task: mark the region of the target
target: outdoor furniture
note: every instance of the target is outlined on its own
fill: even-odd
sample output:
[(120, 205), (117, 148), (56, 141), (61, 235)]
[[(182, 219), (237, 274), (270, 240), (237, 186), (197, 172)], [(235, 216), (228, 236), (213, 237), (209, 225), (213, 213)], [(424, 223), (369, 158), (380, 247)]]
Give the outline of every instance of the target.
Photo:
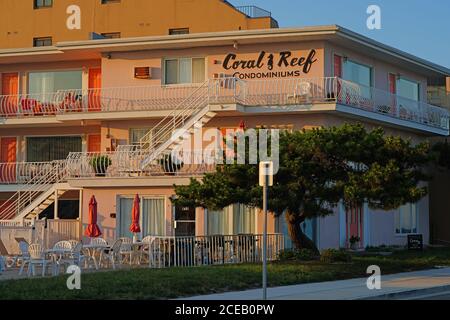
[(40, 244), (33, 244), (29, 246), (29, 251), (30, 257), (29, 261), (28, 276), (32, 275), (30, 274), (32, 273), (34, 277), (36, 273), (35, 267), (41, 265), (42, 267), (42, 276), (45, 276), (47, 266), (54, 266), (53, 261), (52, 259), (48, 259), (43, 248)]
[(20, 241), (19, 244), (19, 249), (20, 253), (14, 260), (13, 265), (17, 263), (21, 262), (21, 266), (19, 271), (19, 275), (22, 275), (25, 265), (30, 262), (29, 244), (25, 241)]
[(130, 266), (132, 264), (133, 246), (132, 247), (133, 242), (132, 239), (125, 237), (120, 238), (120, 239), (122, 242), (120, 248), (120, 254), (122, 258), (122, 264), (128, 258)]
[(86, 256), (83, 252), (83, 245), (81, 242), (77, 242), (73, 247), (67, 259), (67, 262), (71, 265), (76, 265), (80, 267), (84, 261), (85, 265), (89, 266), (89, 261), (92, 261), (92, 257), (88, 256)]
[(59, 273), (60, 269), (60, 267), (65, 265), (66, 264), (70, 265), (70, 259), (69, 261), (68, 256), (72, 251), (72, 246), (70, 242), (68, 241), (60, 241), (56, 243), (52, 249), (46, 251), (46, 253), (52, 255), (54, 263), (55, 263), (56, 272)]
[(122, 259), (121, 252), (122, 241), (123, 240), (119, 239), (114, 242), (114, 243), (110, 249), (103, 250), (101, 254), (103, 257), (104, 255), (105, 260), (110, 262), (114, 270), (116, 267), (116, 262), (121, 263)]
[(108, 243), (104, 239), (100, 238), (91, 238), (90, 244), (86, 245), (82, 247), (87, 250), (87, 254), (94, 263), (95, 268), (98, 270), (99, 266), (101, 266), (102, 259), (103, 255), (102, 253), (105, 249), (109, 249)]
[(74, 247), (79, 243), (81, 242), (78, 240), (69, 240), (67, 241), (71, 244), (72, 248), (76, 248)]

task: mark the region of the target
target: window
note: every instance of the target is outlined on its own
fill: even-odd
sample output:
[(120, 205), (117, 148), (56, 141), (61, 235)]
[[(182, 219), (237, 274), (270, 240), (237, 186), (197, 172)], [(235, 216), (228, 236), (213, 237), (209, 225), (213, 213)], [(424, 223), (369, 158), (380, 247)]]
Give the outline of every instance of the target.
[(101, 0), (101, 3), (104, 4), (116, 3), (120, 3), (120, 0)]
[(56, 92), (60, 90), (75, 90), (82, 89), (82, 71), (81, 70), (77, 71), (71, 71), (37, 72), (33, 72), (29, 73), (28, 78), (28, 93), (37, 99), (43, 102), (46, 102), (45, 99), (50, 99), (49, 95), (44, 95), (47, 93)]
[(111, 39), (121, 38), (121, 33), (119, 32), (113, 32), (109, 33), (101, 33), (101, 34), (104, 38)]
[(165, 84), (180, 84), (197, 83), (201, 83), (205, 81), (205, 58), (179, 58), (177, 59), (167, 59), (164, 64), (165, 70)]
[(164, 198), (150, 198), (144, 197), (142, 203), (142, 231), (144, 237), (148, 235), (157, 236), (165, 236), (165, 202)]
[(208, 235), (222, 235), (245, 234), (253, 234), (257, 233), (256, 226), (256, 222), (257, 210), (254, 208), (239, 204), (234, 204), (222, 210), (215, 211), (211, 210), (207, 210), (207, 229)]
[(189, 34), (189, 28), (177, 28), (173, 29), (169, 29), (169, 35), (176, 35)]
[[(148, 235), (157, 236), (165, 236), (165, 202), (164, 198), (148, 197), (145, 196), (141, 198), (141, 209), (140, 221), (142, 236), (144, 237)], [(134, 196), (121, 196), (119, 199), (119, 211), (118, 226), (119, 228), (118, 233), (120, 237), (133, 237), (133, 233), (129, 229), (132, 219), (132, 211), (134, 200)]]
[(52, 46), (52, 37), (40, 37), (38, 38), (34, 38), (33, 41), (33, 46), (36, 47)]
[(70, 152), (82, 152), (82, 141), (81, 137), (77, 136), (56, 136), (54, 137), (29, 137), (26, 142), (27, 162), (47, 162), (55, 160), (65, 160)]
[(34, 0), (34, 8), (36, 9), (52, 7), (53, 3), (53, 0)]
[(397, 95), (404, 98), (416, 101), (419, 101), (419, 87), (420, 89), (419, 83), (408, 80), (401, 77), (397, 79), (396, 85)]
[(395, 214), (395, 230), (396, 234), (412, 234), (417, 233), (417, 217), (418, 217), (416, 205), (414, 204), (408, 204), (401, 207)]
[(131, 145), (138, 145), (143, 137), (149, 133), (151, 129), (147, 128), (132, 128), (134, 129), (130, 129), (130, 133), (129, 140)]
[(349, 60), (348, 60), (344, 64), (344, 72), (343, 76), (344, 80), (350, 81), (359, 85), (360, 85), (360, 88), (362, 96), (369, 98), (371, 97), (372, 77), (372, 68)]

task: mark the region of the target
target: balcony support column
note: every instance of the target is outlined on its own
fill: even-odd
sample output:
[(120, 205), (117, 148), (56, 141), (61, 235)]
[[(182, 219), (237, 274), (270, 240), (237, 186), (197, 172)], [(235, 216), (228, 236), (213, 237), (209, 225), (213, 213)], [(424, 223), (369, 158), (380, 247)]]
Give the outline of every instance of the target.
[(55, 195), (54, 208), (54, 218), (55, 220), (59, 219), (58, 214), (58, 189), (56, 189), (54, 195)]

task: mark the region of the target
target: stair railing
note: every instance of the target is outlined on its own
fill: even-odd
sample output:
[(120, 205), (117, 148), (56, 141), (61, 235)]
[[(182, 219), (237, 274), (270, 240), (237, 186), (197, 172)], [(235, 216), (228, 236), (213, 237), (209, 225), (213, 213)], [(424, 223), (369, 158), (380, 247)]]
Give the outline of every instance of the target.
[(66, 160), (57, 160), (49, 163), (53, 168), (42, 175), (38, 174), (27, 182), (24, 186), (0, 206), (0, 220), (5, 220), (12, 219), (19, 214), (36, 199), (38, 198), (41, 193), (49, 190), (53, 184), (61, 182), (65, 179), (67, 174), (66, 165)]

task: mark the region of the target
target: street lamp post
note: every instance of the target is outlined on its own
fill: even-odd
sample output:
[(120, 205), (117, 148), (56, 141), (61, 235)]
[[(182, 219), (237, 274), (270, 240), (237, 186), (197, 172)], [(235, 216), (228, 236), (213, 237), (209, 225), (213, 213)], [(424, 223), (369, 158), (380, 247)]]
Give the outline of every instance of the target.
[(260, 176), (259, 184), (263, 187), (263, 212), (264, 216), (263, 235), (263, 246), (262, 250), (263, 262), (263, 272), (262, 276), (263, 292), (263, 300), (267, 300), (267, 226), (268, 204), (267, 206), (268, 198), (268, 187), (273, 185), (273, 163), (269, 161), (260, 162), (259, 172)]

